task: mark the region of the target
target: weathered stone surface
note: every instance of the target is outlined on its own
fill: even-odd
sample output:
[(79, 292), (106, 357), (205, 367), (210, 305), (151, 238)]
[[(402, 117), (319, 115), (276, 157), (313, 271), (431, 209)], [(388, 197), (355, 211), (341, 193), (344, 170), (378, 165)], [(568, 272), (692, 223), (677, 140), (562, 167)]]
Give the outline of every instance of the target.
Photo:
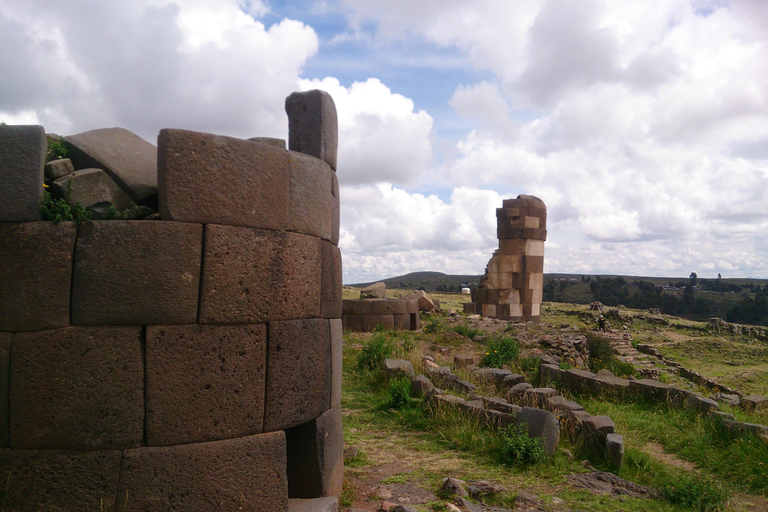
[(285, 108), (289, 121), (289, 149), (315, 157), (328, 163), (332, 169), (336, 170), (337, 163), (338, 125), (336, 109), (332, 97), (327, 92), (319, 90), (313, 90), (302, 92), (294, 92), (286, 98)]
[(615, 433), (615, 425), (611, 418), (607, 416), (602, 415), (600, 416), (591, 416), (583, 420), (580, 436), (580, 442), (588, 447), (592, 450), (601, 454), (606, 452), (606, 439), (608, 434)]
[(320, 313), (321, 259), (320, 239), (294, 233), (217, 225), (207, 225), (205, 229), (205, 251), (202, 276), (199, 320), (203, 323), (254, 323), (266, 320), (280, 320), (318, 317)]
[[(386, 298), (386, 286), (383, 282), (378, 282), (370, 285), (362, 289), (360, 293), (360, 299), (382, 299)], [(372, 308), (372, 301), (369, 306)]]
[(9, 396), (8, 392), (9, 376), (10, 351), (11, 347), (12, 333), (8, 332), (0, 332), (0, 391), (0, 420), (0, 447), (9, 448), (8, 401)]
[(331, 392), (330, 331), (328, 320), (312, 319), (269, 322), (269, 341), (267, 355), (268, 368), (277, 370), (267, 372), (267, 381), (264, 426), (264, 431), (273, 431), (287, 428), (301, 424), (316, 418), (329, 409)]
[(392, 316), (395, 330), (400, 331), (415, 330), (412, 327), (412, 315), (406, 314), (396, 314)]
[(606, 462), (611, 469), (617, 472), (621, 470), (623, 464), (624, 448), (622, 435), (611, 433), (606, 435)]
[(549, 364), (541, 364), (540, 367), (540, 380), (543, 385), (556, 384), (562, 377), (564, 370), (560, 369), (558, 366)]
[(536, 439), (541, 439), (545, 453), (551, 455), (555, 453), (559, 442), (560, 434), (560, 430), (558, 421), (555, 415), (548, 411), (529, 407), (523, 407), (522, 411), (517, 415), (517, 424), (518, 428), (525, 428), (529, 437)]
[(72, 284), (72, 323), (76, 325), (111, 324), (127, 325), (191, 323), (196, 321), (202, 244), (202, 225), (174, 222), (122, 221), (92, 221), (82, 225), (79, 230)]
[(581, 489), (585, 489), (594, 494), (614, 496), (625, 495), (638, 498), (659, 498), (660, 492), (654, 488), (642, 486), (638, 484), (623, 479), (611, 473), (598, 471), (593, 471), (588, 473), (573, 473), (568, 476), (567, 480), (570, 485)]
[(665, 402), (667, 399), (667, 395), (668, 391), (671, 386), (652, 379), (639, 379), (630, 381), (630, 389), (636, 392), (641, 396), (653, 402)]
[(384, 366), (385, 374), (390, 378), (413, 378), (415, 374), (413, 367), (410, 361), (397, 359), (385, 359)]
[(544, 403), (544, 408), (556, 414), (565, 411), (574, 411), (583, 410), (582, 406), (575, 402), (568, 400), (561, 396), (553, 396), (546, 399)]
[(563, 385), (568, 389), (579, 392), (588, 391), (592, 389), (595, 375), (589, 371), (577, 369), (570, 369), (563, 372), (562, 379)]
[(125, 451), (117, 496), (117, 512), (165, 511), (169, 510), (186, 511), (240, 510), (257, 512), (262, 511), (288, 511), (288, 500), (285, 435), (282, 431), (229, 440), (165, 447), (144, 447)]
[(764, 408), (768, 408), (768, 398), (760, 395), (749, 395), (741, 398), (741, 403), (743, 408), (747, 410), (759, 410)]
[(315, 498), (323, 496), (331, 496), (340, 497), (342, 489), (343, 471), (343, 435), (341, 405), (327, 411), (319, 417), (308, 422), (286, 430), (287, 452), (288, 463), (287, 467), (289, 496), (293, 498)]
[(453, 395), (447, 394), (436, 394), (431, 396), (431, 402), (439, 407), (439, 406), (443, 406), (454, 407), (465, 402), (463, 398)]
[(57, 224), (46, 222), (0, 223), (0, 303), (0, 331), (30, 331), (67, 326), (70, 322), (70, 304), (72, 264), (77, 230), (74, 222), (64, 222)]
[(371, 307), (372, 301), (368, 300), (344, 299), (342, 301), (342, 308), (343, 314), (363, 315), (367, 315), (371, 314)]
[(268, 137), (253, 137), (246, 140), (266, 144), (285, 150), (287, 147), (285, 139), (276, 138)]
[(552, 388), (545, 388), (534, 388), (526, 390), (524, 399), (532, 405), (536, 407), (542, 408), (547, 400), (551, 397), (558, 396), (558, 391)]
[(45, 163), (44, 170), (45, 178), (49, 180), (54, 179), (54, 180), (63, 177), (75, 171), (74, 167), (70, 159), (65, 158), (50, 161)]
[(184, 444), (246, 436), (262, 432), (264, 409), (267, 337), (265, 324), (215, 325), (178, 325), (146, 326), (146, 441), (149, 446)]
[(425, 395), (434, 389), (434, 385), (432, 383), (428, 378), (423, 375), (419, 374), (415, 378), (411, 380), (411, 394), (415, 396), (420, 397)]
[(56, 450), (16, 450), (0, 449), (0, 477), (3, 482), (3, 509), (16, 512), (65, 511), (99, 511), (114, 512), (122, 451), (116, 450), (60, 451)]
[(374, 315), (363, 315), (363, 331), (368, 332), (374, 331), (379, 326), (380, 326), (387, 330), (394, 330), (394, 319), (393, 315)]
[(593, 380), (593, 384), (596, 390), (611, 396), (616, 396), (621, 394), (629, 388), (630, 382), (629, 380), (610, 375), (597, 375)]
[(338, 498), (331, 496), (327, 497), (310, 499), (301, 499), (297, 498), (289, 499), (288, 512), (338, 512)]
[(468, 494), (466, 488), (466, 482), (462, 480), (450, 477), (445, 477), (442, 481), (439, 495), (443, 497), (459, 496), (467, 496)]
[(158, 153), (156, 147), (124, 128), (104, 128), (64, 137), (64, 142), (68, 150), (68, 155), (76, 168), (101, 168), (137, 203), (157, 193), (157, 159)]
[(321, 279), (320, 302), (320, 316), (324, 318), (340, 318), (342, 313), (342, 257), (339, 248), (329, 242), (324, 241), (320, 242), (321, 254)]
[(686, 398), (685, 403), (686, 407), (705, 414), (710, 414), (720, 407), (715, 400), (695, 394), (691, 394)]
[(144, 376), (140, 326), (102, 326), (98, 327), (68, 327), (54, 330), (16, 333), (13, 339), (10, 375), (9, 415), (10, 419), (10, 446), (15, 449), (118, 449), (139, 445), (143, 437), (144, 415)]
[(123, 211), (136, 205), (127, 194), (101, 169), (83, 169), (71, 173), (54, 181), (50, 187), (51, 193), (58, 197), (64, 197), (69, 193), (72, 201), (78, 201), (86, 208), (91, 207), (98, 203), (107, 202), (112, 203), (117, 211)]
[(522, 398), (525, 394), (528, 389), (533, 389), (533, 387), (530, 383), (522, 382), (515, 385), (507, 391), (507, 399), (512, 402), (516, 402)]
[(287, 154), (290, 172), (290, 198), (286, 229), (300, 233), (319, 237), (327, 241), (332, 241), (333, 217), (338, 214), (339, 195), (334, 182), (335, 173), (328, 164), (319, 159), (289, 150)]
[(505, 376), (502, 384), (502, 388), (506, 389), (511, 388), (517, 384), (525, 382), (525, 377), (521, 375), (517, 374), (510, 374)]
[(235, 138), (190, 131), (163, 129), (158, 136), (158, 168), (159, 210), (164, 220), (270, 229), (283, 229), (286, 225), (290, 202), (290, 171), (287, 152), (272, 146)]
[(387, 314), (392, 315), (402, 315), (406, 314), (406, 302), (402, 300), (386, 299), (371, 300), (371, 314), (377, 315), (383, 315)]
[(330, 407), (334, 407), (341, 404), (341, 397), (343, 365), (343, 345), (344, 343), (342, 321), (339, 319), (331, 319), (329, 322), (331, 350), (331, 384)]
[(476, 390), (476, 386), (472, 383), (468, 381), (456, 378), (458, 379), (450, 380), (446, 383), (448, 388), (459, 392), (466, 393), (471, 393)]
[(40, 207), (43, 195), (43, 181), (44, 165), (47, 143), (44, 128), (38, 125), (5, 125), (0, 127), (0, 197), (0, 222), (29, 221), (41, 220)]

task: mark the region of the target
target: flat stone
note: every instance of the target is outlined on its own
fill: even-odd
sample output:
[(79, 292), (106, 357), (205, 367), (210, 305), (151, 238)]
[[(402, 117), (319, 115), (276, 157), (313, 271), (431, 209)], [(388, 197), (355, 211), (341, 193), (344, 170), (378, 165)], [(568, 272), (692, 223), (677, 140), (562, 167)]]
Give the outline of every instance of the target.
[(192, 325), (146, 326), (146, 441), (149, 446), (185, 444), (246, 436), (263, 432), (267, 337), (265, 324), (219, 325)]
[(163, 129), (158, 136), (158, 168), (159, 210), (164, 220), (269, 229), (281, 229), (286, 227), (290, 203), (290, 169), (287, 151), (268, 145), (230, 137), (190, 131)]
[[(360, 295), (360, 299), (384, 299), (386, 296), (386, 286), (383, 282), (378, 282), (365, 287), (361, 290)], [(372, 309), (369, 313), (362, 313), (365, 314), (373, 314)], [(373, 308), (372, 307), (372, 302), (369, 302), (369, 307)]]
[(504, 377), (502, 384), (502, 388), (506, 389), (511, 388), (517, 384), (525, 382), (525, 377), (522, 375), (512, 373)]
[(338, 499), (333, 496), (327, 497), (309, 499), (298, 499), (300, 498), (289, 499), (288, 508), (288, 512), (338, 512)]
[(553, 396), (546, 399), (544, 403), (544, 408), (556, 414), (560, 412), (583, 410), (582, 406), (575, 402), (568, 400), (561, 396)]
[(208, 510), (238, 510), (245, 506), (252, 510), (284, 511), (288, 509), (288, 494), (286, 468), (286, 445), (284, 432), (274, 432), (229, 440), (164, 447), (143, 447), (124, 451), (117, 500), (119, 512), (143, 512), (149, 510), (203, 511)]
[(317, 318), (320, 314), (321, 268), (320, 239), (294, 233), (217, 225), (207, 225), (205, 229), (205, 250), (202, 275), (199, 322), (204, 323), (255, 323), (267, 320)]
[(534, 388), (526, 390), (525, 394), (524, 399), (535, 405), (535, 406), (540, 408), (543, 407), (547, 399), (558, 395), (558, 391), (552, 388), (542, 387), (544, 388)]
[(77, 229), (74, 222), (65, 222), (54, 224), (50, 222), (0, 223), (0, 296), (0, 331), (12, 332), (41, 330), (67, 326), (70, 322), (70, 304), (73, 258)]
[(517, 428), (527, 428), (527, 433), (529, 437), (536, 439), (541, 439), (545, 454), (552, 455), (556, 452), (560, 437), (560, 430), (558, 421), (555, 415), (548, 411), (529, 407), (523, 407), (521, 412), (517, 415)]
[(329, 323), (331, 350), (331, 386), (330, 407), (334, 407), (341, 404), (343, 364), (343, 347), (344, 341), (343, 336), (342, 321), (339, 319), (330, 319)]
[(467, 512), (484, 512), (484, 509), (480, 506), (470, 501), (464, 497), (458, 497), (455, 502), (461, 509)]
[(546, 385), (555, 384), (562, 379), (562, 375), (564, 374), (564, 370), (560, 369), (558, 366), (550, 364), (541, 364), (539, 370), (539, 374), (541, 383), (546, 386)]
[(333, 216), (338, 214), (339, 194), (334, 182), (335, 174), (328, 164), (323, 161), (301, 153), (289, 151), (287, 157), (289, 163), (290, 181), (290, 198), (286, 229), (300, 233), (319, 237), (332, 242)]
[(336, 108), (332, 98), (327, 92), (319, 90), (312, 90), (303, 92), (294, 92), (285, 99), (285, 108), (289, 122), (289, 149), (310, 155), (326, 162), (335, 172), (337, 163), (338, 127)]
[(0, 449), (0, 477), (4, 483), (3, 488), (3, 510), (19, 512), (58, 511), (97, 511), (112, 512), (116, 510), (115, 505), (122, 454), (121, 450), (88, 450), (70, 451), (48, 450), (16, 450)]
[(443, 405), (452, 406), (456, 406), (465, 402), (463, 398), (453, 395), (447, 394), (436, 394), (432, 396), (432, 402), (439, 406)]
[(330, 356), (330, 330), (328, 320), (314, 319), (279, 321), (269, 323), (269, 340), (267, 352), (267, 376), (264, 431), (280, 430), (305, 423), (319, 416), (330, 408), (331, 367)]
[(139, 203), (157, 193), (158, 178), (157, 173), (157, 150), (154, 145), (142, 139), (133, 133), (123, 128), (103, 128), (68, 136), (63, 139), (68, 151), (68, 156), (77, 169), (94, 168), (103, 169), (129, 196), (134, 202)]
[(109, 324), (128, 325), (194, 323), (197, 318), (198, 297), (202, 246), (202, 225), (187, 223), (152, 221), (91, 221), (82, 225), (79, 230), (72, 283), (72, 324), (79, 325)]
[(96, 327), (70, 327), (53, 330), (18, 333), (14, 334), (10, 370), (10, 394), (9, 398), (10, 446), (15, 449), (79, 449), (86, 450), (119, 449), (139, 445), (143, 439), (144, 417), (144, 381), (141, 326), (100, 326)]
[(89, 208), (99, 203), (112, 203), (117, 211), (122, 211), (134, 207), (135, 204), (127, 194), (101, 169), (82, 169), (55, 180), (50, 186), (51, 193), (58, 197), (65, 197), (70, 193), (70, 202), (80, 202), (85, 208)]
[(652, 379), (639, 379), (630, 381), (630, 389), (635, 391), (641, 396), (651, 401), (658, 403), (662, 403), (666, 401), (668, 392), (671, 386)]
[(764, 408), (768, 408), (768, 398), (760, 395), (750, 395), (742, 397), (741, 402), (742, 407), (747, 410), (759, 410)]
[(287, 455), (288, 461), (287, 467), (289, 498), (316, 498), (324, 496), (340, 497), (342, 491), (343, 471), (343, 435), (341, 406), (339, 405), (326, 412), (319, 417), (308, 422), (286, 430)]
[(460, 379), (455, 379), (447, 382), (447, 387), (456, 391), (467, 393), (471, 393), (476, 390), (476, 386), (471, 382)]
[[(8, 332), (0, 332), (0, 381), (6, 385), (9, 381), (10, 370), (9, 366), (10, 362), (10, 354), (12, 338), (12, 333)], [(10, 448), (9, 439), (8, 397), (8, 392), (2, 392), (0, 395), (0, 447), (5, 448)]]
[(615, 425), (613, 421), (610, 417), (603, 415), (598, 416), (591, 416), (583, 420), (580, 436), (580, 443), (585, 445), (590, 449), (598, 453), (604, 453), (606, 449), (606, 439), (608, 434), (615, 433)]
[(320, 243), (321, 255), (321, 278), (320, 301), (320, 316), (323, 318), (340, 318), (342, 313), (342, 257), (338, 247), (329, 242), (324, 241)]
[(398, 359), (385, 359), (384, 363), (384, 370), (388, 378), (401, 378), (399, 377), (413, 378), (415, 374), (413, 367), (410, 361)]
[(423, 375), (419, 374), (411, 381), (411, 394), (415, 396), (423, 396), (425, 395), (434, 389), (434, 385), (432, 383), (428, 378)]
[(589, 371), (577, 369), (569, 369), (564, 372), (562, 376), (563, 380), (563, 385), (568, 389), (578, 392), (592, 391), (595, 375)]
[(371, 308), (372, 300), (342, 299), (342, 310), (343, 314), (358, 315), (371, 315)]
[(406, 314), (406, 301), (391, 299), (379, 299), (370, 301), (371, 307), (371, 314), (378, 315), (397, 315)]
[(514, 385), (507, 393), (507, 397), (511, 402), (515, 402), (521, 399), (529, 389), (533, 389), (533, 386), (529, 383), (524, 382)]
[(686, 398), (685, 405), (686, 407), (705, 414), (710, 414), (720, 407), (715, 400), (695, 394), (691, 394)]
[(74, 167), (70, 159), (65, 158), (50, 161), (44, 164), (44, 174), (46, 179), (53, 180), (60, 178), (74, 172)]
[(0, 130), (0, 198), (0, 222), (20, 222), (37, 221), (41, 219), (40, 206), (43, 196), (43, 178), (47, 141), (44, 128), (38, 125), (1, 125)]
[(598, 375), (593, 380), (593, 384), (597, 390), (608, 395), (615, 396), (623, 394), (629, 387), (630, 380), (613, 376), (609, 374)]

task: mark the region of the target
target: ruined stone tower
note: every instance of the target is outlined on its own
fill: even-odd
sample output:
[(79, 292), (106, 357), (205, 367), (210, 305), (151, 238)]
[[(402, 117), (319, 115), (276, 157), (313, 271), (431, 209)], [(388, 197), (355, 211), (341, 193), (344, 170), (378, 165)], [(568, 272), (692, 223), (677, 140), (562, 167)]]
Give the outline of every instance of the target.
[[(290, 127), (290, 151), (284, 145), (174, 129), (159, 132), (156, 179), (147, 185), (159, 194), (159, 213), (146, 220), (99, 220), (82, 223), (43, 221), (40, 215), (46, 140), (42, 126), (0, 126), (0, 409), (0, 494), (6, 510), (126, 511), (288, 511), (291, 498), (335, 502), (342, 489), (341, 347), (341, 256), (339, 250), (339, 190), (336, 175), (336, 110), (327, 92), (294, 93), (285, 101)], [(112, 138), (110, 150), (119, 150), (119, 143)]]
[(520, 195), (515, 199), (507, 199), (503, 201), (503, 207), (497, 209), (497, 236), (499, 240), (499, 248), (490, 259), (479, 287), (474, 294), (472, 303), (465, 304), (465, 312), (507, 320), (539, 320), (543, 289), (544, 243), (546, 239), (546, 206), (537, 196)]

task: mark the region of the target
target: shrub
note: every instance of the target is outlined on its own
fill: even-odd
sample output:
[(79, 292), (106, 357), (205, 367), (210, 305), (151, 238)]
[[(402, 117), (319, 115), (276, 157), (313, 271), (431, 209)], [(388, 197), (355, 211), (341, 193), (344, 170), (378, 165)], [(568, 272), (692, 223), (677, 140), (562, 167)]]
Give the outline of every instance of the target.
[(444, 330), (444, 326), (442, 322), (439, 318), (435, 317), (431, 317), (423, 328), (423, 332), (428, 334), (432, 334), (441, 332)]
[(602, 369), (605, 369), (620, 377), (637, 376), (637, 371), (633, 365), (625, 362), (619, 361), (609, 339), (589, 332), (586, 333), (589, 352), (589, 370), (595, 373)]
[(513, 338), (507, 337), (496, 339), (492, 339), (486, 346), (485, 353), (480, 363), (480, 367), (500, 368), (507, 364), (517, 360), (520, 350), (520, 344)]
[(44, 220), (51, 221), (55, 223), (66, 221), (74, 221), (79, 225), (91, 219), (92, 214), (78, 201), (71, 201), (71, 181), (69, 181), (64, 198), (54, 199), (48, 191), (44, 191), (43, 196), (43, 200), (40, 206), (40, 213)]
[(388, 388), (389, 398), (387, 404), (387, 408), (392, 409), (400, 409), (411, 404), (410, 387), (410, 380), (407, 378), (397, 378), (391, 380), (389, 384), (389, 390)]
[(542, 441), (538, 438), (532, 438), (528, 436), (526, 424), (518, 427), (510, 427), (501, 433), (502, 440), (501, 449), (501, 454), (503, 462), (516, 465), (534, 464), (543, 461), (545, 457)]
[(474, 338), (482, 333), (478, 328), (471, 327), (465, 324), (455, 326), (452, 330), (457, 333), (465, 337), (470, 339), (474, 339)]
[(375, 333), (371, 339), (362, 348), (361, 354), (358, 359), (358, 367), (362, 370), (373, 370), (381, 366), (384, 360), (390, 357), (393, 348), (388, 336), (382, 333)]
[(524, 358), (519, 362), (520, 370), (524, 373), (526, 377), (526, 381), (533, 383), (538, 381), (538, 374), (541, 361), (540, 357), (528, 356)]
[(65, 145), (61, 140), (51, 137), (47, 137), (47, 148), (45, 161), (47, 162), (59, 159), (66, 158), (67, 154), (67, 150)]
[(681, 505), (699, 511), (705, 512), (723, 510), (729, 497), (727, 491), (720, 485), (716, 482), (700, 475), (695, 476), (686, 476), (678, 479), (673, 483), (661, 489), (664, 499), (673, 504)]

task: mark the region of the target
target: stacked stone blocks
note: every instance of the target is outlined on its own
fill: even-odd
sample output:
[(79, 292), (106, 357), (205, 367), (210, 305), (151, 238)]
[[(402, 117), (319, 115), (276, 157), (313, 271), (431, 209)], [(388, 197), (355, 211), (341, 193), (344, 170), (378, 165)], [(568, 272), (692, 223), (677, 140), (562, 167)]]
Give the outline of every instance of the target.
[(400, 331), (407, 330), (418, 330), (420, 326), (419, 305), (418, 299), (343, 299), (342, 304), (342, 321), (344, 329), (360, 332), (369, 332), (374, 330), (378, 325), (387, 329)]
[(465, 311), (483, 316), (508, 320), (539, 320), (543, 289), (544, 243), (546, 239), (546, 208), (542, 200), (533, 196), (520, 195), (515, 199), (507, 199), (503, 201), (503, 207), (497, 210), (497, 236), (499, 240), (499, 247), (489, 262), (479, 288), (475, 291), (473, 302), (465, 305)]
[[(0, 127), (2, 177), (36, 191), (28, 194), (38, 205), (0, 212), (0, 433), (0, 472), (5, 484), (3, 503), (12, 510), (288, 510), (289, 499), (340, 495), (342, 474), (341, 417), (341, 259), (338, 247), (338, 181), (328, 161), (257, 142), (181, 130), (162, 130), (158, 139), (158, 175), (161, 221), (95, 221), (82, 224), (41, 222), (38, 209), (43, 173), (45, 137), (42, 127)], [(323, 126), (304, 122), (303, 129), (327, 133), (335, 130), (335, 112), (322, 114)], [(313, 91), (293, 98), (311, 103), (327, 94)], [(29, 145), (28, 151), (15, 146), (7, 158), (8, 140)], [(34, 153), (35, 162), (12, 155)], [(0, 191), (0, 204), (5, 204), (8, 189)]]

